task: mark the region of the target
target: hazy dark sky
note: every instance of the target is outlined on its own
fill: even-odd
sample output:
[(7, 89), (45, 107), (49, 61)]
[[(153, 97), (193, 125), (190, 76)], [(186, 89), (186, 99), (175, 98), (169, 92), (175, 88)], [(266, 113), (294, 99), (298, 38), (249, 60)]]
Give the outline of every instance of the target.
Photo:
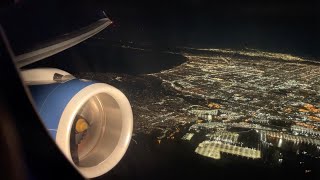
[(304, 55), (318, 57), (319, 48), (316, 46), (319, 41), (320, 22), (319, 15), (320, 4), (319, 1), (281, 1), (277, 0), (263, 1), (236, 1), (226, 0), (220, 1), (198, 0), (174, 0), (153, 1), (139, 0), (128, 3), (113, 0), (115, 1), (105, 1), (101, 7), (106, 8), (107, 12), (114, 21), (114, 25), (118, 34), (115, 36), (101, 34), (99, 35), (114, 40), (117, 38), (130, 41), (149, 41), (158, 46), (163, 47), (179, 45), (210, 47), (241, 48), (245, 47), (263, 49), (282, 52), (291, 52)]
[(10, 36), (14, 40), (14, 44), (18, 47), (47, 39), (85, 25), (97, 17), (95, 13), (99, 10), (104, 10), (114, 22), (113, 26), (98, 35), (113, 41), (119, 40), (141, 42), (149, 42), (158, 47), (163, 47), (181, 45), (235, 47), (265, 48), (278, 51), (300, 51), (311, 56), (316, 56), (318, 51), (316, 44), (319, 40), (319, 33), (320, 28), (319, 13), (320, 5), (318, 1), (294, 1), (288, 2), (272, 0), (266, 1), (237, 1), (225, 0), (221, 1), (199, 0), (137, 0), (133, 1), (115, 0), (45, 0), (21, 0), (16, 7), (2, 10), (1, 23), (6, 25)]

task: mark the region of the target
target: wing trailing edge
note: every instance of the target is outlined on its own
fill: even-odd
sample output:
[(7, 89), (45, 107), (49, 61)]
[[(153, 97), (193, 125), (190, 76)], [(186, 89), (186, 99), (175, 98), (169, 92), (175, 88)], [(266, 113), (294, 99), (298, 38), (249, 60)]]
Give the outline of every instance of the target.
[(76, 31), (71, 32), (58, 37), (53, 39), (53, 40), (43, 43), (25, 53), (18, 55), (14, 55), (14, 59), (18, 67), (19, 68), (33, 63), (58, 53), (71, 47), (93, 36), (101, 31), (111, 24), (113, 22), (108, 18), (103, 18), (91, 24)]

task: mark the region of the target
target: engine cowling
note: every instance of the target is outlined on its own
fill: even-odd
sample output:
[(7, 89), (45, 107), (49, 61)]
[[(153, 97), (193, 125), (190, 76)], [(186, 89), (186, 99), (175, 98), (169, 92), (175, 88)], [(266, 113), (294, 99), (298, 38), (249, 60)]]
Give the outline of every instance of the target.
[(132, 110), (129, 101), (121, 91), (110, 85), (93, 81), (77, 79), (65, 72), (57, 69), (49, 69), (43, 68), (24, 71), (22, 73), (23, 78), (28, 85), (34, 100), (36, 108), (50, 134), (65, 155), (85, 178), (93, 178), (104, 174), (114, 167), (121, 159), (125, 153), (130, 143), (133, 125), (133, 119)]

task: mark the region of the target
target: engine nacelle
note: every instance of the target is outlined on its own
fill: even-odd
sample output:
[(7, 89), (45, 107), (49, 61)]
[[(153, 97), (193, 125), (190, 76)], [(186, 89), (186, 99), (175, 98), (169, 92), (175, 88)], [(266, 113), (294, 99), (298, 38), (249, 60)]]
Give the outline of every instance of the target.
[(22, 76), (29, 87), (35, 102), (36, 108), (45, 125), (59, 147), (65, 155), (86, 178), (91, 178), (99, 176), (107, 172), (115, 166), (121, 159), (125, 153), (130, 142), (133, 126), (133, 119), (132, 110), (129, 101), (121, 91), (110, 85), (93, 81), (77, 79), (65, 72), (57, 69), (47, 68), (22, 71)]

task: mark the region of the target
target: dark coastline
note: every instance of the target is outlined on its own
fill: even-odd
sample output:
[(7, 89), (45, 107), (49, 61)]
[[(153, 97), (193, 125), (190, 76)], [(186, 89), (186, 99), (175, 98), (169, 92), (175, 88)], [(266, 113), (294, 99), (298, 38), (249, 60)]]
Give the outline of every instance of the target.
[(61, 69), (71, 73), (88, 72), (98, 72), (123, 73), (132, 75), (153, 73), (172, 68), (186, 61), (186, 58), (179, 54), (175, 54), (164, 52), (160, 50), (123, 48), (121, 44), (97, 39), (91, 39), (72, 48), (38, 62), (24, 68), (41, 67), (52, 67)]

